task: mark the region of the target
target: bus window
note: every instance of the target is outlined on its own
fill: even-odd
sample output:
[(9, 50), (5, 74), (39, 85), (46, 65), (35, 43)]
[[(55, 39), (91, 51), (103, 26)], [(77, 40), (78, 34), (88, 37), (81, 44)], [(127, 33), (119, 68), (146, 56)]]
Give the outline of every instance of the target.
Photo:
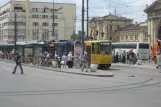
[(149, 49), (149, 44), (145, 44), (139, 43), (139, 48), (142, 49)]
[(96, 44), (92, 43), (92, 54), (95, 54), (95, 45)]
[(100, 48), (101, 55), (102, 54), (112, 54), (111, 43), (101, 43)]

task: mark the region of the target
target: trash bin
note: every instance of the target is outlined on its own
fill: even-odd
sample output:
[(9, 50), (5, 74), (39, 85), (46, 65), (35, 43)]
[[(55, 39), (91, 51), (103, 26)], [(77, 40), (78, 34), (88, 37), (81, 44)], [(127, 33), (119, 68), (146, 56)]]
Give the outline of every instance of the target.
[(92, 72), (96, 72), (97, 70), (97, 64), (91, 64), (90, 67), (90, 71)]
[(52, 61), (52, 66), (53, 68), (57, 68), (57, 61)]

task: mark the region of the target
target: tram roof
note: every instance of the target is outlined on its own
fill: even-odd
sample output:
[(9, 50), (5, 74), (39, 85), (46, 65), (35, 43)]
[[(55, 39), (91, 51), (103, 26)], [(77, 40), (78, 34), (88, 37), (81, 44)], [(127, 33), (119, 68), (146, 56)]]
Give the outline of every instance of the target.
[(110, 40), (92, 40), (90, 41), (84, 41), (87, 42), (113, 42)]
[(148, 44), (150, 43), (140, 42), (114, 42), (111, 44), (136, 44), (140, 43), (144, 44)]

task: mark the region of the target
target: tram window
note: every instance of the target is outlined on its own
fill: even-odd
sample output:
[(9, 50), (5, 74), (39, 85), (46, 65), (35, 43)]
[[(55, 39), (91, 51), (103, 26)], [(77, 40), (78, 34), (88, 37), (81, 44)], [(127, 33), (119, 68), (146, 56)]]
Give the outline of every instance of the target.
[(112, 54), (111, 44), (109, 43), (101, 43), (100, 48), (101, 55), (102, 54)]
[(96, 44), (92, 43), (92, 54), (95, 54), (95, 45)]
[(96, 54), (100, 54), (100, 43), (96, 43), (95, 49), (96, 53)]

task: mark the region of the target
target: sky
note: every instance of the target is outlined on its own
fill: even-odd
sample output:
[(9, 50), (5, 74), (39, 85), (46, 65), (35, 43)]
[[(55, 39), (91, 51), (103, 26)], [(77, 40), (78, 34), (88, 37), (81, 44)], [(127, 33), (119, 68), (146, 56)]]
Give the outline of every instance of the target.
[[(146, 9), (146, 4), (149, 5), (150, 5), (156, 0), (89, 0), (89, 18), (90, 18), (94, 16), (104, 16), (110, 14), (108, 13), (114, 14), (116, 9), (116, 14), (120, 16), (121, 16), (133, 19), (135, 24), (136, 21), (137, 22), (144, 22), (147, 18), (146, 12), (145, 14), (144, 11), (145, 7)], [(81, 30), (81, 14), (82, 4), (82, 0), (55, 0), (55, 2), (62, 3), (72, 3), (76, 4), (77, 8), (77, 13), (76, 15), (77, 19), (77, 23), (76, 25), (77, 31), (80, 30)], [(8, 0), (0, 0), (0, 6), (7, 2)], [(51, 2), (54, 0), (29, 0), (32, 1), (40, 1)], [(86, 1), (88, 0), (84, 0), (86, 5)], [(85, 17), (86, 19), (86, 16)]]

